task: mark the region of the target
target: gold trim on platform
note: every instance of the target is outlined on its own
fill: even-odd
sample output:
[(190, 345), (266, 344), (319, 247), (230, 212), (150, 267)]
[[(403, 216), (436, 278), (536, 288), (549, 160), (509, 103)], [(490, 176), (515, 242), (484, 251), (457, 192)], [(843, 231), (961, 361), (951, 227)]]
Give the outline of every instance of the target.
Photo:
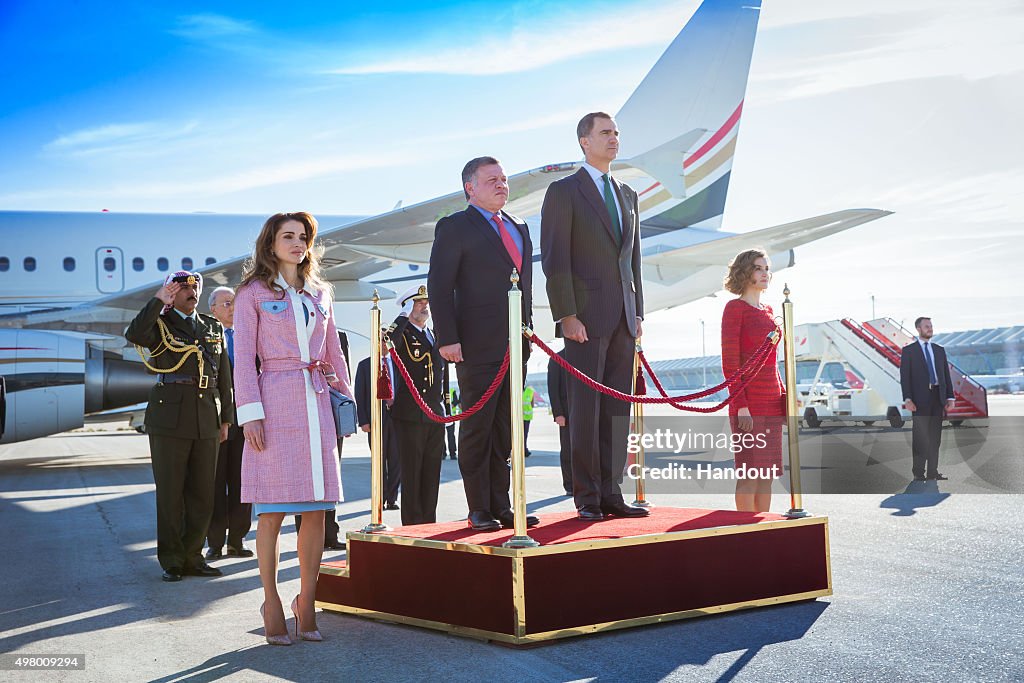
[(340, 568), (321, 564), (319, 571), (320, 574), (326, 574), (334, 576), (338, 576), (348, 578), (350, 575), (349, 567)]
[(513, 594), (514, 628), (516, 637), (521, 638), (526, 635), (526, 615), (525, 592), (525, 574), (524, 559), (521, 557), (513, 558), (512, 569), (512, 590)]
[(323, 609), (382, 620), (395, 623), (434, 629), (458, 635), (519, 645), (590, 634), (599, 632), (672, 621), (752, 608), (815, 599), (833, 594), (830, 588), (826, 590), (819, 590), (721, 605), (581, 626), (573, 628), (530, 634), (518, 635), (520, 628), (516, 626), (516, 635), (466, 627), (343, 605), (317, 600), (315, 605)]
[(820, 524), (828, 527), (828, 516), (808, 516), (808, 517), (735, 525), (686, 530), (610, 539), (600, 539), (562, 543), (529, 548), (510, 548), (470, 543), (398, 536), (385, 533), (368, 534), (361, 532), (347, 532), (347, 538), (353, 540), (474, 553), (516, 558), (604, 549), (744, 533), (751, 533), (798, 526)]

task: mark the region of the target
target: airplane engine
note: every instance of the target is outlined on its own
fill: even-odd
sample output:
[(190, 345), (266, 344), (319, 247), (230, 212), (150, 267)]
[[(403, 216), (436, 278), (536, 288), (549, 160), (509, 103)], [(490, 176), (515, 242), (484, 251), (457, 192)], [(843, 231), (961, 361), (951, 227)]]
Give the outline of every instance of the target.
[(144, 402), (155, 379), (140, 364), (106, 356), (100, 346), (90, 342), (96, 338), (84, 334), (18, 329), (0, 330), (0, 375), (4, 380), (6, 395), (0, 406), (4, 411), (0, 443), (12, 443), (63, 432), (83, 426), (85, 414)]

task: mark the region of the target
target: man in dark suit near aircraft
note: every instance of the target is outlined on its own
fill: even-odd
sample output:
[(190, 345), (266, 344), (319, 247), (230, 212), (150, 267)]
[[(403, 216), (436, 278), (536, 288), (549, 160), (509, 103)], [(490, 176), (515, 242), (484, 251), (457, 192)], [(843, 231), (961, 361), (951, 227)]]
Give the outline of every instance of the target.
[(955, 397), (945, 351), (942, 347), (929, 341), (933, 335), (933, 326), (930, 318), (920, 317), (914, 322), (919, 338), (902, 349), (900, 369), (904, 407), (913, 413), (912, 435), (913, 473), (915, 480), (945, 480), (948, 478), (937, 471), (942, 425), (946, 410), (954, 405)]
[[(462, 171), (462, 181), (469, 207), (438, 221), (430, 259), (428, 286), (440, 355), (456, 365), (463, 409), (471, 408), (482, 396), (499, 371), (507, 346), (508, 294), (512, 269), (519, 271), (523, 322), (532, 324), (532, 243), (526, 223), (502, 210), (508, 200), (508, 180), (497, 158), (483, 156), (469, 161)], [(507, 379), (478, 413), (464, 420), (459, 430), (458, 460), (469, 507), (468, 525), (480, 531), (514, 526), (509, 493), (510, 478), (507, 462), (511, 452), (510, 383)], [(524, 367), (530, 344), (518, 334), (511, 342), (523, 344)], [(527, 525), (534, 526), (538, 519), (530, 516)], [(523, 387), (516, 387), (514, 393), (518, 400)]]
[[(613, 118), (602, 111), (584, 115), (577, 127), (577, 138), (586, 158), (581, 170), (548, 186), (542, 209), (541, 240), (542, 261), (551, 310), (559, 334), (565, 338), (565, 358), (580, 371), (604, 384), (628, 393), (631, 388), (634, 342), (642, 333), (643, 306), (638, 199), (635, 190), (611, 177), (610, 166), (618, 152), (619, 132)], [(648, 515), (646, 510), (625, 504), (620, 489), (626, 458), (629, 404), (600, 394), (577, 381), (569, 384), (573, 493), (579, 519), (596, 522), (606, 516), (639, 517)]]

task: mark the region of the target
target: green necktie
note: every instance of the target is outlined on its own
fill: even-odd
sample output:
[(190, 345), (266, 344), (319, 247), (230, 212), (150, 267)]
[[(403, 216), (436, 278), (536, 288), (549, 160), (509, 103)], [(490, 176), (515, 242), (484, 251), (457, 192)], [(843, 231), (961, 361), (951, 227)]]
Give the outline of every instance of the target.
[(619, 213), (617, 209), (608, 173), (601, 176), (604, 181), (604, 198), (605, 204), (610, 216), (614, 236), (615, 236), (617, 245), (621, 246), (622, 242), (622, 234)]

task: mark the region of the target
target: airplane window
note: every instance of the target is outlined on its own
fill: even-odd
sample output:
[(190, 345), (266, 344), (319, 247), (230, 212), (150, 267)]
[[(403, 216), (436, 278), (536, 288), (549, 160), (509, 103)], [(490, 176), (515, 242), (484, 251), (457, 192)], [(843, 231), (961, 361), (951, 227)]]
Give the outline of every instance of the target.
[(157, 258), (157, 266), (158, 270), (162, 272), (167, 271), (169, 266), (168, 259), (164, 257)]
[(26, 271), (31, 272), (36, 269), (36, 259), (33, 257), (26, 257), (23, 262), (23, 266)]
[(65, 271), (70, 272), (75, 270), (76, 263), (74, 257), (65, 257), (63, 261), (63, 267)]
[(188, 257), (183, 257), (181, 263), (182, 269), (184, 270), (191, 271), (193, 267), (193, 262), (192, 258)]
[(144, 259), (140, 257), (135, 257), (132, 262), (133, 270), (139, 272), (143, 271), (145, 267)]
[(10, 261), (8, 257), (0, 257), (0, 272), (5, 272), (9, 270), (10, 265)]
[(207, 257), (205, 260), (205, 265), (211, 265), (215, 263), (216, 259), (212, 257)]
[(106, 257), (103, 261), (103, 267), (106, 272), (113, 272), (116, 268), (116, 260), (112, 257)]

